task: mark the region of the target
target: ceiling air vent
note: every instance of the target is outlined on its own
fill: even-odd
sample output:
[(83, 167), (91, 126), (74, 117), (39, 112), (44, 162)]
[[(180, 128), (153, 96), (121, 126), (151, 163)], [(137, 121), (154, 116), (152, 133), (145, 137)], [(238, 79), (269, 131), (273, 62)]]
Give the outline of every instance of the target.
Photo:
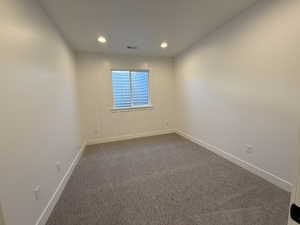
[(127, 48), (128, 49), (132, 50), (136, 50), (137, 48), (137, 46), (132, 46), (128, 45)]

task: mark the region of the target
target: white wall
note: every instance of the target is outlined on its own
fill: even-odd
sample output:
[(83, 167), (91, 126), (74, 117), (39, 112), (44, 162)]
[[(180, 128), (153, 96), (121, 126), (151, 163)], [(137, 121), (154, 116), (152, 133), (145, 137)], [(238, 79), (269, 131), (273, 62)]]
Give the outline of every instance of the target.
[(4, 224), (4, 220), (1, 204), (0, 206), (0, 225), (6, 225)]
[[(6, 225), (31, 225), (35, 224), (56, 188), (63, 175), (80, 148), (79, 128), (75, 78), (74, 73), (74, 63), (73, 56), (63, 41), (34, 0), (1, 0), (0, 5), (1, 18), (0, 23), (1, 34), (0, 39), (0, 116), (1, 129), (0, 134), (0, 162), (0, 199), (3, 210)], [(39, 200), (34, 199), (33, 190), (37, 184), (41, 186)], [(61, 162), (61, 172), (57, 174), (55, 166), (56, 160)]]
[[(296, 169), (296, 153), (299, 149), (300, 83), (300, 1), (292, 0), (285, 1), (261, 1), (250, 9), (209, 35), (177, 58), (176, 63), (176, 91), (178, 118), (177, 128), (194, 137), (248, 162), (277, 176), (285, 181), (293, 183)], [(253, 146), (253, 153), (248, 155), (245, 151), (247, 143)]]
[[(132, 56), (112, 56), (96, 54), (81, 53), (76, 57), (77, 65), (77, 74), (80, 86), (81, 100), (81, 107), (85, 120), (85, 136), (92, 142), (96, 142), (106, 140), (115, 140), (115, 136), (124, 138), (137, 135), (152, 134), (174, 128), (174, 122), (173, 118), (174, 112), (174, 77), (172, 60), (167, 58), (142, 57)], [(153, 109), (141, 110), (112, 112), (112, 98), (111, 75), (111, 69), (149, 69), (150, 92)]]

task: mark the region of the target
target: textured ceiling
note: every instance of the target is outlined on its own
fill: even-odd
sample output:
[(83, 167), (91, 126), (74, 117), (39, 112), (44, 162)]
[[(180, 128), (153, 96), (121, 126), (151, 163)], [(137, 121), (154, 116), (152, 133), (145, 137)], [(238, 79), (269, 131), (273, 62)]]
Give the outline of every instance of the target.
[[(74, 49), (80, 51), (111, 53), (122, 54), (134, 54), (146, 56), (175, 56), (187, 48), (209, 32), (214, 30), (217, 26), (221, 25), (254, 3), (257, 0), (228, 0), (224, 1), (216, 0), (110, 0), (40, 0), (44, 9), (58, 27), (65, 38)], [(101, 45), (96, 40), (99, 35), (105, 36), (108, 40), (107, 44)], [(168, 41), (169, 47), (165, 49), (161, 49), (159, 44), (163, 41)], [(136, 45), (138, 50), (131, 50), (127, 49), (126, 45)]]

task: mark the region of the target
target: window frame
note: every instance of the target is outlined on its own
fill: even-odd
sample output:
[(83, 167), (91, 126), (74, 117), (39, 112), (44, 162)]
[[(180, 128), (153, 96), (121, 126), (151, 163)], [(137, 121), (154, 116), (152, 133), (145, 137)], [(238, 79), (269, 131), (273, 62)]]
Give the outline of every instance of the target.
[[(152, 109), (153, 107), (151, 100), (150, 89), (150, 71), (147, 69), (111, 69), (110, 71), (111, 87), (111, 91), (112, 107), (112, 111), (122, 111), (137, 110), (141, 109), (142, 110), (148, 109)], [(112, 81), (112, 72), (115, 71), (128, 71), (130, 75), (130, 87), (132, 90), (131, 86), (132, 86), (131, 76), (131, 72), (147, 72), (148, 76), (147, 75), (148, 83), (148, 104), (144, 105), (140, 105), (134, 106), (132, 104), (132, 96), (130, 97), (131, 105), (130, 107), (115, 107), (114, 103), (114, 99)]]

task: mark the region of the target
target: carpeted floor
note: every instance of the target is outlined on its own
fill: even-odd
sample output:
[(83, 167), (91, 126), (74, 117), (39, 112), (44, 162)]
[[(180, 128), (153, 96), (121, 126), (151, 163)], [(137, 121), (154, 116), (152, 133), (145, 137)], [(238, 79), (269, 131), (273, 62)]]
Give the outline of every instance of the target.
[(273, 185), (222, 158), (175, 134), (157, 136), (90, 146), (86, 150), (67, 185), (59, 201), (49, 219), (47, 225), (287, 225), (289, 194)]

